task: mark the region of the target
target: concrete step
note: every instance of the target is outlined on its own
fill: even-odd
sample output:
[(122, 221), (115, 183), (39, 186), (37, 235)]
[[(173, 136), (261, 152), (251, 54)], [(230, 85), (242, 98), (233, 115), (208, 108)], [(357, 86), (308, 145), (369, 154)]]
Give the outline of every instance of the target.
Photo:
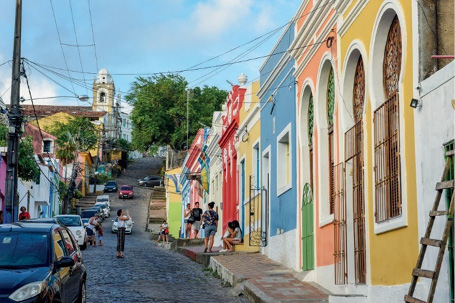
[(177, 250), (178, 247), (201, 246), (205, 245), (204, 244), (204, 240), (203, 238), (191, 239), (186, 239), (178, 238), (173, 241), (173, 245), (172, 248), (173, 250)]

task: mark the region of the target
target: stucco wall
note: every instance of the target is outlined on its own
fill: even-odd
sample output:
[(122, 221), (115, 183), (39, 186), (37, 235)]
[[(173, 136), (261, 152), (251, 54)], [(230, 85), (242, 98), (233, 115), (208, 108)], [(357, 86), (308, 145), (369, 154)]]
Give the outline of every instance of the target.
[[(454, 89), (455, 61), (448, 65), (421, 83), (420, 100), (422, 106), (415, 110), (416, 144), (417, 195), (417, 204), (419, 208), (419, 236), (423, 238), (429, 218), (428, 214), (432, 207), (436, 193), (435, 184), (441, 180), (441, 176), (445, 165), (443, 144), (455, 138), (455, 110), (452, 106), (451, 101), (455, 96)], [(446, 249), (436, 290), (434, 302), (449, 302), (450, 298), (449, 265), (448, 253)], [(432, 239), (442, 239), (445, 218), (437, 218), (433, 228)], [(428, 249), (424, 261), (424, 268), (435, 268), (437, 252), (433, 249)], [(440, 210), (446, 209), (445, 193), (440, 202)], [(427, 282), (430, 280), (422, 279)]]

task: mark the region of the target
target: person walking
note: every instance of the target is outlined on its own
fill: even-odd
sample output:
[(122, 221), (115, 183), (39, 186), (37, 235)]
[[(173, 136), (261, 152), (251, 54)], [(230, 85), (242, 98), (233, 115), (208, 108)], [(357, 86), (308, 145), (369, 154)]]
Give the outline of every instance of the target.
[(185, 238), (189, 238), (191, 231), (192, 224), (194, 221), (194, 219), (192, 217), (192, 211), (190, 207), (190, 203), (188, 203), (185, 210), (184, 209), (184, 214), (185, 232)]
[(99, 243), (98, 246), (103, 246), (102, 241), (102, 239), (104, 235), (103, 228), (101, 222), (100, 224), (99, 222), (97, 231), (98, 233), (98, 239)]
[(218, 215), (214, 209), (215, 202), (211, 202), (207, 204), (209, 209), (205, 211), (202, 217), (202, 220), (204, 224), (205, 236), (205, 247), (204, 252), (205, 254), (208, 250), (211, 254), (214, 240), (214, 237), (216, 233), (218, 221)]
[(125, 216), (122, 209), (117, 210), (118, 221), (117, 242), (117, 258), (124, 258), (124, 254), (123, 253), (124, 251), (125, 237), (126, 221), (130, 220), (129, 211), (127, 210)]
[(192, 209), (192, 213), (194, 220), (192, 227), (194, 231), (194, 238), (198, 238), (199, 233), (201, 225), (202, 216), (203, 212), (201, 208), (199, 208), (199, 202), (196, 202), (195, 204), (195, 208)]
[(23, 205), (20, 209), (21, 213), (19, 215), (19, 221), (24, 220), (30, 219), (30, 215), (29, 212), (27, 212), (25, 207)]

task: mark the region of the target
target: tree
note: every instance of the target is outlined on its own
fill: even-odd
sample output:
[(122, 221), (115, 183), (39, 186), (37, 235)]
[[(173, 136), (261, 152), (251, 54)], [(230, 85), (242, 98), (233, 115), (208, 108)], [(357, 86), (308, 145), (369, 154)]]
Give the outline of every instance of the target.
[(87, 151), (96, 147), (98, 138), (97, 134), (98, 130), (94, 124), (90, 122), (90, 120), (84, 117), (76, 117), (69, 120), (65, 123), (59, 122), (55, 122), (44, 130), (48, 132), (56, 137), (58, 146), (64, 145), (68, 142), (72, 142), (74, 140), (71, 138), (76, 138), (80, 132), (80, 137), (79, 148), (84, 151)]
[(33, 181), (38, 184), (40, 177), (40, 171), (34, 155), (33, 141), (30, 136), (26, 136), (25, 138), (21, 139), (19, 143), (18, 158), (18, 162), (19, 168), (18, 175), (22, 180), (29, 181)]
[[(145, 78), (139, 77), (133, 83), (129, 93), (125, 98), (128, 102), (134, 106), (131, 116), (133, 124), (133, 134), (132, 147), (139, 150), (144, 151), (156, 145), (170, 145), (175, 149), (181, 149), (186, 142), (187, 104), (187, 95), (186, 88), (188, 84), (185, 78), (179, 75), (162, 75)], [(212, 117), (214, 111), (219, 110), (228, 93), (215, 87), (205, 87), (203, 88), (196, 87), (193, 91), (193, 95), (189, 102), (189, 134), (192, 139), (201, 126), (199, 122), (210, 126)]]

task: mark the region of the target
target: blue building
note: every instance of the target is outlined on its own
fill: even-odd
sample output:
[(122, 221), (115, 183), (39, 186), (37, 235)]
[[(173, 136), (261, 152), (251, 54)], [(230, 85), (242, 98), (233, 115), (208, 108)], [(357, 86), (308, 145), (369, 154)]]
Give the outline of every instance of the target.
[(261, 87), (258, 93), (261, 106), (261, 141), (262, 185), (263, 189), (262, 216), (264, 229), (267, 233), (267, 242), (262, 252), (268, 257), (289, 267), (297, 269), (298, 241), (297, 219), (298, 215), (297, 207), (296, 136), (296, 84), (294, 75), (294, 61), (288, 50), (294, 38), (294, 23), (290, 23), (284, 31), (260, 69), (260, 79)]

